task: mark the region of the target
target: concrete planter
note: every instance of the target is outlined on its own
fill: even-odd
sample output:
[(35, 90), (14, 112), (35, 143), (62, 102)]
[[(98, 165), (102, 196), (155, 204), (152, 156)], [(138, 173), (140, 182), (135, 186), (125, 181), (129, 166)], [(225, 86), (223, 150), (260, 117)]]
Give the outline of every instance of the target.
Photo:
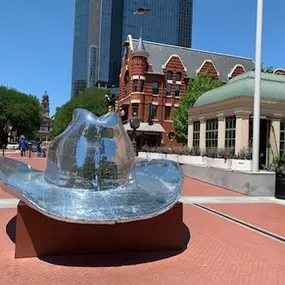
[(206, 166), (208, 167), (212, 167), (224, 169), (231, 169), (231, 160), (227, 159), (217, 158), (208, 158), (207, 156), (206, 161)]
[(251, 160), (231, 159), (211, 158), (206, 158), (206, 166), (210, 167), (214, 167), (224, 169), (242, 171), (251, 171), (252, 169), (252, 162)]
[(145, 152), (139, 152), (138, 155), (139, 158), (152, 159), (166, 159), (166, 154), (159, 153)]
[(138, 155), (139, 158), (142, 158), (147, 159), (149, 155), (149, 153), (145, 152), (139, 152)]
[(166, 157), (166, 159), (171, 160), (177, 162), (179, 162), (179, 155), (175, 154), (167, 154)]
[(232, 165), (231, 169), (234, 170), (247, 171), (251, 171), (252, 169), (252, 160), (233, 159), (232, 161)]
[(195, 156), (183, 155), (179, 155), (178, 158), (179, 161), (177, 161), (181, 164), (189, 164), (200, 165), (204, 165), (205, 163), (205, 158), (201, 156)]
[(239, 171), (252, 171), (252, 161), (250, 160), (233, 159), (211, 158), (200, 156), (181, 155), (173, 154), (152, 153), (150, 152), (139, 152), (138, 157), (146, 159), (166, 159), (174, 161), (183, 164), (198, 165), (223, 169)]

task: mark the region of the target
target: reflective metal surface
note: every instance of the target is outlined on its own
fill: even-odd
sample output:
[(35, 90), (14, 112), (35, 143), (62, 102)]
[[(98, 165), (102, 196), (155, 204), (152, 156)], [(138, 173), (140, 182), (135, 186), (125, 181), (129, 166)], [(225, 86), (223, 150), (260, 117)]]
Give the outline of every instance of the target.
[(9, 193), (22, 200), (40, 212), (55, 219), (77, 223), (106, 223), (125, 222), (150, 218), (165, 212), (175, 204), (178, 200), (183, 182), (183, 174), (179, 164), (168, 160), (143, 160), (135, 161), (135, 156), (131, 141), (124, 129), (119, 116), (115, 113), (111, 113), (99, 118), (84, 109), (76, 109), (72, 121), (65, 131), (53, 140), (49, 148), (46, 171), (42, 172), (34, 169), (24, 163), (5, 157), (0, 157), (0, 181), (6, 185)]

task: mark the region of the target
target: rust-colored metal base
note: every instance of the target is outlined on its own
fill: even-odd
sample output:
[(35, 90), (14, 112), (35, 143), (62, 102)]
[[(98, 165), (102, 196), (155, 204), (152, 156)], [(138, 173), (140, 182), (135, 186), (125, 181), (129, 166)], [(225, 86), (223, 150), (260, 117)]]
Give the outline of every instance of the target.
[(121, 252), (138, 251), (178, 250), (183, 249), (184, 245), (183, 210), (183, 203), (178, 203), (171, 209), (165, 213), (156, 217), (149, 219), (140, 221), (108, 225), (77, 224), (58, 221), (44, 215), (31, 208), (22, 202), (18, 203), (17, 214), (15, 250), (15, 258), (39, 257), (94, 253)]

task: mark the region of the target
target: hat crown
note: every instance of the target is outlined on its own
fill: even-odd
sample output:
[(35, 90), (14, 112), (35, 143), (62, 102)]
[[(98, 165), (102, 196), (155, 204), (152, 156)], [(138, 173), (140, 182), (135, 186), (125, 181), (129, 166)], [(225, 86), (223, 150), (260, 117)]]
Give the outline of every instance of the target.
[(76, 109), (73, 114), (72, 121), (63, 133), (53, 139), (49, 148), (46, 171), (43, 178), (48, 182), (62, 187), (101, 190), (110, 189), (118, 186), (132, 179), (132, 172), (134, 166), (135, 156), (133, 147), (129, 137), (125, 131), (120, 118), (117, 113), (111, 112), (103, 116), (99, 117), (88, 111), (83, 109)]

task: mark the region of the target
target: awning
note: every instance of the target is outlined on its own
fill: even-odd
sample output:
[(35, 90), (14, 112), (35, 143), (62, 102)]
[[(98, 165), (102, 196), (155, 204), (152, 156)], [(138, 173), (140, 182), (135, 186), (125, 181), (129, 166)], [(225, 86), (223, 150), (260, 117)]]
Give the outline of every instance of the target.
[[(162, 125), (158, 123), (153, 123), (155, 124), (150, 125), (147, 123), (140, 122), (140, 127), (136, 130), (139, 132), (147, 132), (162, 133), (166, 132)], [(129, 123), (128, 123), (124, 125), (124, 127), (126, 131), (132, 131), (132, 128), (131, 128)]]

